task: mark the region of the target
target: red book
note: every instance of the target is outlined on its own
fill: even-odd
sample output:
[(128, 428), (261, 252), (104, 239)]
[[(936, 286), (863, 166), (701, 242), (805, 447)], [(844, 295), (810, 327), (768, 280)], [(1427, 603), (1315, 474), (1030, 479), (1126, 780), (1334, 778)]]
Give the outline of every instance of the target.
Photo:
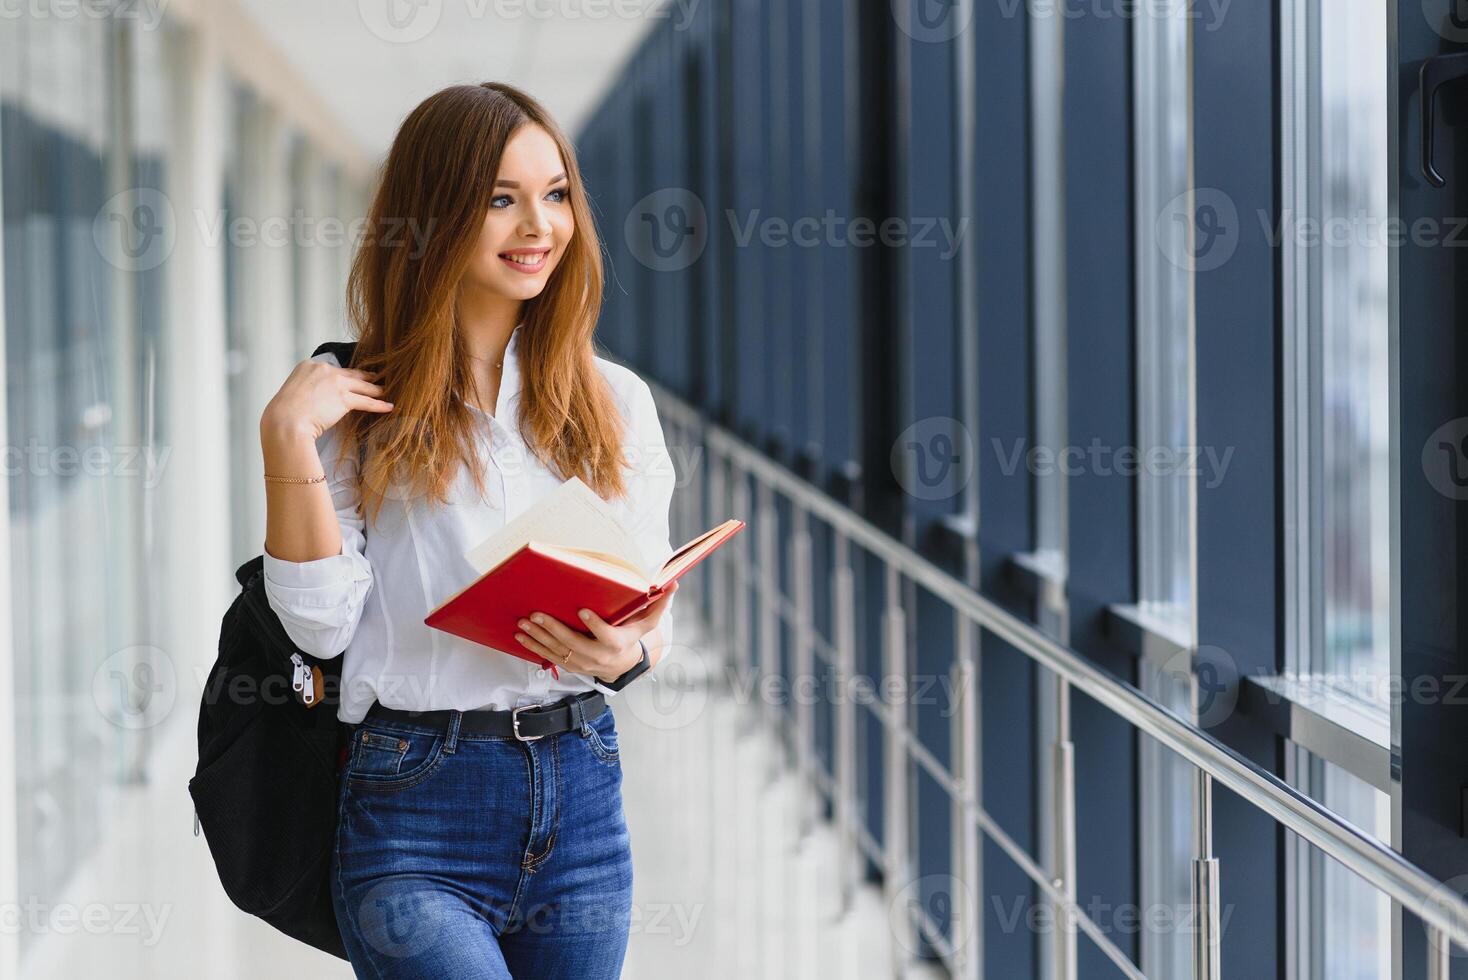
[(630, 559), (607, 551), (529, 540), (427, 615), (425, 624), (550, 669), (558, 676), (557, 665), (530, 651), (514, 639), (518, 621), (537, 609), (588, 636), (591, 631), (579, 624), (578, 609), (588, 608), (612, 625), (620, 625), (658, 599), (668, 587), (745, 526), (742, 520), (729, 519), (681, 546), (651, 578)]

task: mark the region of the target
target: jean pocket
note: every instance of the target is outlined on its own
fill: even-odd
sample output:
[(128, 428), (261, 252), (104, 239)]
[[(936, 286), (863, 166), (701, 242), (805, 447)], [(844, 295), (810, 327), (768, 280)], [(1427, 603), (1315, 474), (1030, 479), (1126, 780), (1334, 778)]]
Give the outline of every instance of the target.
[(421, 782), (442, 763), (445, 739), (442, 734), (411, 731), (364, 725), (358, 728), (347, 767), (347, 779), (354, 787), (387, 790), (403, 789)]
[(620, 756), (619, 741), (612, 710), (607, 709), (588, 723), (589, 733), (587, 740), (598, 759), (608, 764), (618, 764)]

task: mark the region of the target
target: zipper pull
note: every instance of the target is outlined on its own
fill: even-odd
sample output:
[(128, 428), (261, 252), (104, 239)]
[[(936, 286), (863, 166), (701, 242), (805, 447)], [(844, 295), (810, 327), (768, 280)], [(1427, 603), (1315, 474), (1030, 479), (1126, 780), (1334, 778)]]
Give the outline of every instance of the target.
[(292, 688), (295, 692), (300, 693), (304, 690), (305, 682), (302, 676), (310, 670), (305, 666), (304, 661), (299, 653), (292, 653), (291, 658), (294, 665), (292, 681)]
[(194, 815), (194, 822), (193, 833), (196, 837), (200, 835), (200, 823), (199, 816), (195, 808)]

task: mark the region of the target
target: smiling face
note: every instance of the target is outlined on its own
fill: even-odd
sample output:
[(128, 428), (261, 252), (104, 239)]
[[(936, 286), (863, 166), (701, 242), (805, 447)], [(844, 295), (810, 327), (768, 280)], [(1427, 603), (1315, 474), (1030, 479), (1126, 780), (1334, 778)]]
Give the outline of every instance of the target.
[(481, 228), (476, 251), (465, 274), (468, 284), (510, 299), (527, 300), (541, 294), (564, 254), (575, 228), (566, 169), (554, 140), (542, 127), (529, 122), (516, 130), (506, 145), (502, 155), (492, 198)]

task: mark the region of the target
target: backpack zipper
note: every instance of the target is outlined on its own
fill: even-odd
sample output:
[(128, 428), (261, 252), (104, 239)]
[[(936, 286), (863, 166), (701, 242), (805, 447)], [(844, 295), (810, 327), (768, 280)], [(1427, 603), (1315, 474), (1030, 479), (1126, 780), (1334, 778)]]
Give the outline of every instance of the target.
[(293, 670), (292, 685), (293, 690), (300, 694), (304, 704), (309, 705), (313, 703), (315, 697), (314, 680), (311, 667), (306, 664), (299, 652), (293, 652), (290, 657), (294, 666)]

